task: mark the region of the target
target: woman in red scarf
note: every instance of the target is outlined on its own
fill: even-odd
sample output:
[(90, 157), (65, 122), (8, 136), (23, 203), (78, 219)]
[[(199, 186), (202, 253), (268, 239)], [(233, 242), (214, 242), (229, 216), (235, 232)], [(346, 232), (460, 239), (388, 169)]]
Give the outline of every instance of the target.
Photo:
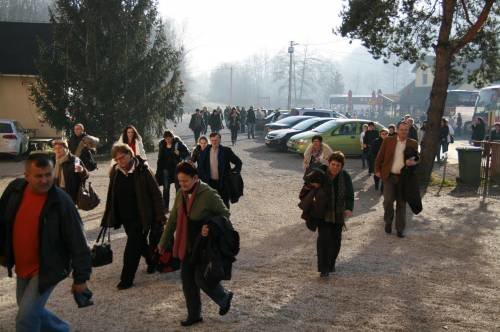
[[(181, 162), (177, 167), (177, 177), (180, 189), (177, 193), (173, 207), (159, 245), (159, 250), (162, 251), (173, 246), (173, 256), (181, 259), (181, 276), (188, 313), (187, 319), (181, 322), (181, 326), (188, 326), (202, 322), (201, 309), (200, 288), (220, 307), (219, 314), (224, 315), (229, 311), (233, 293), (227, 290), (219, 283), (214, 287), (209, 287), (204, 280), (201, 269), (197, 268), (197, 262), (193, 260), (191, 255), (195, 239), (200, 235), (206, 237), (209, 232), (208, 226), (202, 224), (206, 219), (218, 216), (223, 216), (228, 218), (230, 214), (217, 192), (199, 179), (197, 169), (188, 162)], [(175, 231), (175, 243), (172, 239)]]

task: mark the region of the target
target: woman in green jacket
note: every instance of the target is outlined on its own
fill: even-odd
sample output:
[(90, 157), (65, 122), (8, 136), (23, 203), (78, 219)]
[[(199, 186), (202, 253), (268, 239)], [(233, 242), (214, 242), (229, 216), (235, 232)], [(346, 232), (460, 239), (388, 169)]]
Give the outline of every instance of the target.
[(326, 178), (324, 182), (320, 184), (316, 183), (312, 186), (320, 187), (324, 187), (328, 197), (328, 202), (325, 209), (323, 218), (317, 222), (318, 226), (317, 251), (318, 265), (318, 271), (321, 277), (328, 277), (331, 272), (335, 272), (335, 263), (340, 250), (342, 230), (345, 222), (345, 218), (351, 217), (354, 205), (354, 194), (352, 182), (350, 175), (343, 169), (345, 161), (345, 157), (343, 153), (339, 151), (334, 151), (328, 159), (328, 169)]
[[(192, 247), (196, 239), (200, 235), (204, 237), (208, 236), (209, 230), (207, 225), (202, 223), (209, 218), (220, 216), (229, 217), (230, 214), (217, 192), (199, 179), (197, 169), (188, 162), (181, 162), (177, 167), (177, 177), (180, 188), (176, 195), (175, 202), (159, 244), (159, 249), (161, 253), (167, 248), (172, 248), (173, 256), (179, 258), (181, 262), (181, 276), (188, 314), (187, 319), (180, 322), (182, 326), (188, 326), (202, 322), (201, 309), (200, 288), (220, 307), (219, 314), (224, 315), (229, 311), (233, 293), (224, 289), (220, 283), (213, 287), (209, 287), (204, 280), (201, 269), (197, 268), (197, 263), (192, 258)], [(175, 242), (173, 240), (175, 231)]]

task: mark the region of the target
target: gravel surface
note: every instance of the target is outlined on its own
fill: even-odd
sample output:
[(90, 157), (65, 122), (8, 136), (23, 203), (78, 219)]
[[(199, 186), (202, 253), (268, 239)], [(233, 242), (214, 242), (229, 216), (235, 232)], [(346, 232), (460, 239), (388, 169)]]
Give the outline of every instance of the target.
[[(306, 229), (297, 206), (302, 173), (300, 156), (272, 151), (266, 148), (261, 140), (247, 140), (245, 135), (233, 148), (243, 161), (243, 175), (245, 182), (245, 196), (231, 208), (233, 224), (241, 235), (241, 251), (233, 270), (233, 280), (224, 284), (236, 294), (229, 315), (220, 318), (217, 306), (202, 294), (204, 322), (191, 329), (197, 331), (359, 331), (365, 330), (398, 331), (406, 330), (419, 331), (500, 331), (500, 232), (499, 221), (500, 205), (497, 198), (486, 199), (486, 207), (481, 207), (479, 198), (473, 193), (444, 188), (438, 197), (436, 188), (431, 188), (423, 198), (424, 210), (419, 216), (408, 215), (406, 238), (402, 239), (384, 233), (382, 199), (373, 187), (372, 181), (361, 168), (359, 159), (349, 159), (345, 168), (352, 174), (356, 195), (354, 217), (348, 220), (336, 273), (328, 279), (320, 279), (316, 269), (315, 245), (316, 235)], [(122, 229), (113, 232), (112, 240), (115, 262), (111, 265), (95, 269), (89, 285), (95, 295), (95, 306), (78, 310), (69, 292), (71, 279), (60, 283), (50, 298), (48, 308), (69, 322), (75, 331), (160, 331), (181, 330), (179, 322), (186, 314), (179, 273), (147, 275), (145, 262), (141, 262), (134, 287), (124, 291), (116, 291), (121, 269), (125, 236)], [(3, 268), (0, 272), (0, 331), (13, 331), (17, 308), (15, 301), (15, 280), (8, 278)], [(96, 209), (82, 214), (90, 244), (96, 238), (105, 202)], [(108, 182), (107, 174), (109, 162), (101, 162), (99, 170), (91, 175), (92, 184), (101, 197), (105, 198)], [(14, 162), (0, 162), (0, 192), (13, 177), (22, 173), (22, 168)], [(181, 136), (188, 137), (185, 120), (177, 129)], [(150, 164), (156, 167), (156, 154), (150, 154)], [(222, 143), (228, 144), (229, 136), (225, 132)]]

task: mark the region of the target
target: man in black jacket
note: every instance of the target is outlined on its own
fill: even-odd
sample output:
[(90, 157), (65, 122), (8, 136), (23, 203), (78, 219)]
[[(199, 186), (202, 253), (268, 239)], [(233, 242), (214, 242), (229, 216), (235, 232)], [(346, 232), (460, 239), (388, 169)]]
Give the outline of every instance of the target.
[(73, 133), (68, 142), (68, 146), (70, 153), (81, 159), (85, 167), (88, 171), (92, 171), (97, 168), (97, 164), (94, 159), (95, 150), (99, 141), (98, 137), (90, 136), (85, 132), (83, 124), (79, 123), (74, 126)]
[(246, 120), (248, 136), (248, 139), (252, 138), (253, 140), (255, 137), (255, 131), (256, 115), (254, 110), (251, 106), (247, 113)]
[(368, 129), (365, 133), (363, 140), (363, 149), (368, 155), (368, 165), (369, 169), (368, 172), (370, 177), (373, 172), (374, 174), (374, 162), (375, 158), (373, 158), (369, 155), (371, 148), (371, 146), (375, 140), (379, 137), (379, 133), (378, 132), (375, 128), (375, 126), (374, 122), (369, 122), (368, 125)]
[(38, 153), (28, 156), (25, 167), (25, 179), (16, 179), (9, 184), (0, 199), (0, 263), (7, 267), (10, 277), (14, 267), (17, 277), (17, 299), (19, 310), (16, 319), (16, 331), (69, 331), (69, 325), (44, 308), (49, 297), (57, 284), (68, 276), (73, 269), (73, 281), (72, 292), (76, 294), (84, 292), (87, 288), (86, 282), (91, 276), (91, 258), (81, 219), (70, 197), (62, 190), (54, 185), (54, 165), (48, 155)]
[[(199, 162), (198, 169), (200, 173), (200, 177), (202, 181), (208, 184), (213, 188), (216, 189), (229, 210), (230, 191), (229, 193), (230, 187), (229, 178), (232, 172), (239, 173), (241, 172), (242, 162), (240, 158), (234, 154), (231, 148), (220, 145), (221, 137), (219, 133), (210, 133), (210, 144), (203, 152)], [(230, 168), (232, 163), (235, 168)]]

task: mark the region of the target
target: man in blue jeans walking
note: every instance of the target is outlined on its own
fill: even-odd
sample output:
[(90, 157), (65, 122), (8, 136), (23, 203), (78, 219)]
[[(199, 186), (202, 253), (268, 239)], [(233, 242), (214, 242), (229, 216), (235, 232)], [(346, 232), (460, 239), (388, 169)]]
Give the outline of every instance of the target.
[(76, 294), (84, 292), (87, 288), (86, 283), (91, 273), (91, 258), (81, 220), (72, 200), (63, 190), (54, 185), (54, 164), (47, 154), (31, 154), (25, 164), (25, 179), (16, 179), (10, 183), (0, 198), (0, 264), (7, 267), (10, 278), (14, 269), (17, 276), (16, 296), (19, 309), (16, 319), (16, 332), (53, 331), (69, 331), (69, 325), (45, 308), (45, 304), (58, 282), (66, 278), (73, 269), (73, 281), (72, 292)]

